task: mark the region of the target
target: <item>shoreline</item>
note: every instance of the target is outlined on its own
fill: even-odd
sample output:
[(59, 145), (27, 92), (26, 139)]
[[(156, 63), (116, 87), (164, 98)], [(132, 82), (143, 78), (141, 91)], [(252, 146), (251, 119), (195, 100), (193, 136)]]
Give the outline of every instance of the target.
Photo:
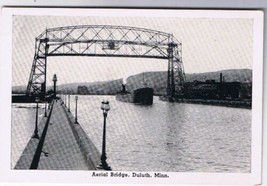
[[(252, 107), (252, 102), (250, 101), (242, 101), (224, 100), (213, 100), (195, 99), (178, 98), (174, 98), (173, 102), (178, 103), (187, 103), (200, 104), (207, 105), (222, 106), (238, 108), (242, 108), (251, 109)], [(159, 96), (159, 99), (162, 101), (168, 101), (168, 98), (163, 96)]]
[[(224, 106), (229, 107), (242, 108), (251, 109), (252, 107), (252, 103), (251, 101), (241, 100), (234, 100), (236, 101), (230, 100), (217, 100), (195, 99), (179, 98), (175, 98), (170, 102), (181, 103), (185, 103), (200, 104), (207, 105)], [(34, 99), (33, 98), (29, 98), (25, 99), (26, 98), (24, 94), (24, 96), (20, 96), (14, 95), (16, 96), (12, 96), (12, 103), (34, 103)], [(155, 95), (153, 96), (158, 96), (160, 101), (168, 101), (168, 98), (164, 96)], [(94, 96), (92, 95), (83, 95), (86, 96)], [(111, 96), (117, 96), (115, 95), (108, 95)], [(104, 96), (102, 95), (96, 95), (99, 96)], [(75, 95), (77, 94), (72, 94)]]

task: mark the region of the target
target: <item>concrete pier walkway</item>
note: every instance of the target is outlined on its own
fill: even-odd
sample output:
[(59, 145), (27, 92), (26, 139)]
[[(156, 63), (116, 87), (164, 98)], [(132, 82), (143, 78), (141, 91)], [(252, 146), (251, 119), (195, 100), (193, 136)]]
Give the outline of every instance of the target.
[[(62, 108), (61, 109), (60, 100), (54, 103), (53, 113), (50, 120), (48, 129), (43, 147), (43, 152), (40, 158), (39, 164), (38, 165), (38, 169), (61, 170), (80, 170), (93, 169), (94, 167), (87, 167), (83, 158), (82, 154), (73, 134), (72, 130), (68, 122), (66, 114)], [(48, 157), (44, 155), (48, 153)]]
[(74, 124), (73, 115), (67, 111), (64, 105), (62, 105), (62, 100), (53, 101), (53, 105), (46, 120), (44, 118), (41, 123), (39, 123), (38, 127), (40, 130), (39, 134), (41, 139), (38, 139), (31, 138), (15, 167), (15, 169), (28, 169), (51, 170), (95, 170), (100, 159), (100, 154), (91, 141), (89, 137), (85, 134), (83, 130), (79, 124)]

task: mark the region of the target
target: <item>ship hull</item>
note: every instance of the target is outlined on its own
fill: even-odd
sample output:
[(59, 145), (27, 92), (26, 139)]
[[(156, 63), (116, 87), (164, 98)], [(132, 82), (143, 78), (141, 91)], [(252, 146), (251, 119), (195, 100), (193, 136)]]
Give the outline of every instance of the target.
[(116, 100), (124, 102), (128, 102), (143, 105), (152, 105), (153, 103), (153, 88), (146, 87), (144, 88), (140, 88), (133, 91), (133, 93), (118, 93), (116, 96)]
[(116, 96), (116, 100), (124, 102), (133, 102), (133, 95), (129, 93), (118, 93)]
[(144, 87), (146, 88), (142, 88), (134, 90), (134, 93), (133, 102), (137, 104), (148, 105), (152, 105), (153, 103), (153, 89), (148, 87)]

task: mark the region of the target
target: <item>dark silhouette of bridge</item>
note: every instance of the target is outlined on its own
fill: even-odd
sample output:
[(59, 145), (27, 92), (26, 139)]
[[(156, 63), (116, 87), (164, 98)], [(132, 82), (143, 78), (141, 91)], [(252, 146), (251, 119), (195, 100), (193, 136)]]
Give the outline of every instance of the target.
[(182, 44), (171, 34), (155, 30), (134, 27), (106, 25), (80, 25), (78, 26), (73, 26), (53, 28), (47, 29), (36, 38), (35, 47), (35, 51), (29, 79), (26, 94), (28, 96), (38, 96), (42, 98), (46, 95), (47, 57), (54, 56), (89, 56), (112, 57), (154, 58), (163, 59), (168, 59), (167, 78), (167, 96), (171, 98), (175, 97), (181, 94), (182, 87), (185, 81), (185, 75), (182, 60)]

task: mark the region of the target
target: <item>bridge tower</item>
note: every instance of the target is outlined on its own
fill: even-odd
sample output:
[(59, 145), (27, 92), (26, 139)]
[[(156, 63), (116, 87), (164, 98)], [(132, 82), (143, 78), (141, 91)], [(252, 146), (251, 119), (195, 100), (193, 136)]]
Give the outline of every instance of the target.
[(174, 48), (177, 47), (177, 44), (173, 43), (169, 43), (168, 46), (167, 50), (168, 54), (168, 62), (167, 79), (167, 97), (169, 97), (173, 98), (175, 94), (174, 77), (174, 58), (173, 51), (174, 53)]
[[(41, 98), (42, 99), (45, 97), (46, 93), (46, 83), (47, 63), (47, 56), (49, 48), (48, 42), (48, 38), (46, 37), (42, 39), (40, 39), (36, 38), (35, 47), (35, 52), (32, 66), (29, 79), (27, 88), (26, 93), (27, 96), (37, 96)], [(46, 29), (45, 34), (47, 37), (47, 31)]]

